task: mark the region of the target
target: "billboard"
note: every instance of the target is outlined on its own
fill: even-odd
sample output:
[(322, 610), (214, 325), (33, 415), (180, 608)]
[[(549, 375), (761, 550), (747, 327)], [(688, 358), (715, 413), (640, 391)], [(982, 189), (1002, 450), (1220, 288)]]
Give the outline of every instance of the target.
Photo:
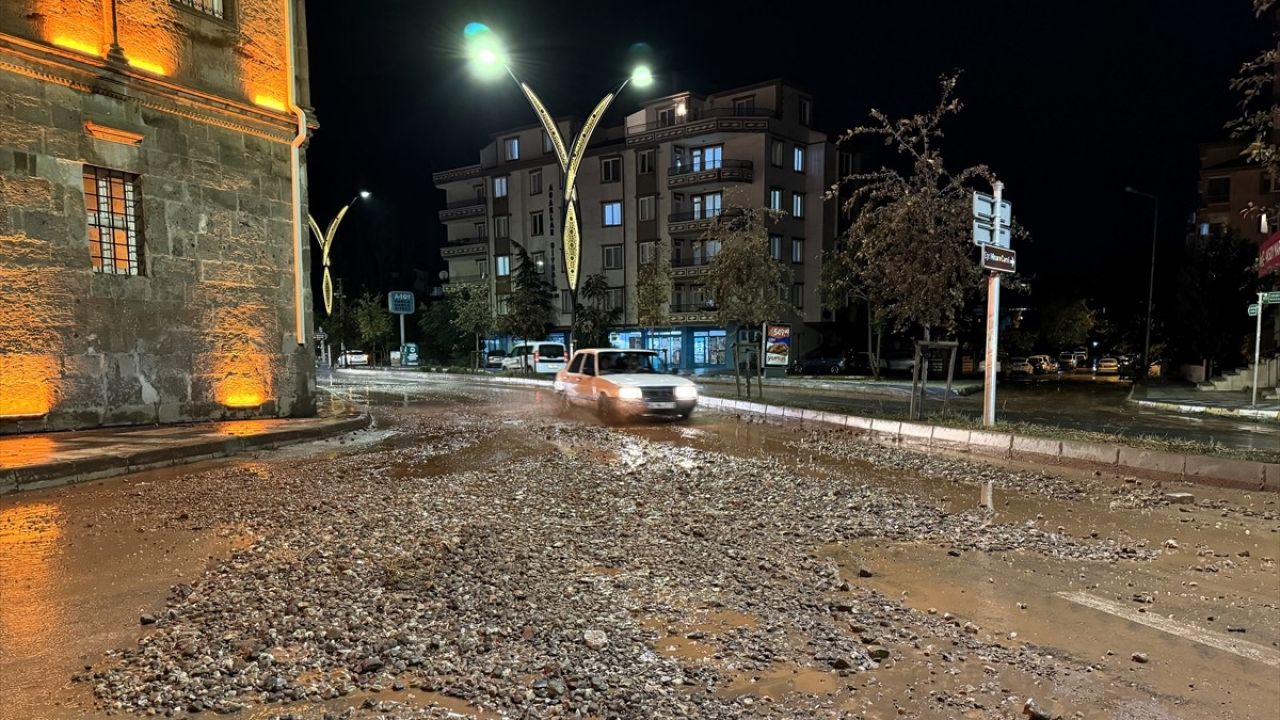
[(1264, 277), (1269, 274), (1280, 270), (1280, 230), (1269, 236), (1259, 247), (1259, 277)]
[(789, 359), (791, 343), (791, 329), (789, 325), (776, 325), (766, 324), (764, 330), (764, 354), (766, 367), (785, 367), (789, 365)]

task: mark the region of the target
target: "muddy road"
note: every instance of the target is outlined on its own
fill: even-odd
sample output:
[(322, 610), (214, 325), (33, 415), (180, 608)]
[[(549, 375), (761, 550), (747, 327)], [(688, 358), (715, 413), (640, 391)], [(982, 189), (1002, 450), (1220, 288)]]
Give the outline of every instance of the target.
[[(403, 384), (377, 379), (332, 390), (374, 407), (377, 428), (344, 437), (260, 454), (0, 499), (0, 719), (121, 716), (284, 718), (1280, 718), (1280, 506), (1275, 495), (1168, 485), (876, 447), (842, 434), (701, 412), (690, 423), (605, 427), (588, 414), (558, 415), (548, 391), (439, 382)], [(995, 513), (976, 508), (982, 480), (995, 482)]]

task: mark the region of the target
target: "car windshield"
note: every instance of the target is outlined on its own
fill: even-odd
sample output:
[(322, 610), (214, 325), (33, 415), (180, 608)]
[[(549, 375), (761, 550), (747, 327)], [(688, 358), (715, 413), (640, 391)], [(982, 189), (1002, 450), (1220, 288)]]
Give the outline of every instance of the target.
[(544, 344), (537, 347), (540, 358), (553, 359), (563, 358), (565, 353), (565, 349), (563, 345), (553, 344)]
[(626, 373), (664, 373), (664, 363), (655, 353), (645, 352), (602, 352), (597, 354), (598, 368), (598, 374), (602, 375)]

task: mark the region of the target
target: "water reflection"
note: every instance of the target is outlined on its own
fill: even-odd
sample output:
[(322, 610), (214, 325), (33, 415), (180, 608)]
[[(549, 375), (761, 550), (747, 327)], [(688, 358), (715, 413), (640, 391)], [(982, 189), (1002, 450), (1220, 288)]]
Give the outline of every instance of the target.
[(56, 602), (53, 590), (55, 561), (62, 552), (61, 539), (65, 519), (60, 506), (52, 503), (31, 503), (0, 510), (0, 647), (5, 648), (3, 662), (17, 661), (40, 654), (46, 646), (52, 630), (62, 624), (62, 606)]

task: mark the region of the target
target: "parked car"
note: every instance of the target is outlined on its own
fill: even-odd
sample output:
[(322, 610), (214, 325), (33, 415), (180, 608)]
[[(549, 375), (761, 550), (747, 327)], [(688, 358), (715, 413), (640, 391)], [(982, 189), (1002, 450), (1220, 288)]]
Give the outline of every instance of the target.
[(893, 371), (913, 372), (915, 359), (913, 354), (895, 354), (887, 358), (887, 369)]
[[(851, 372), (859, 374), (872, 375), (872, 354), (868, 352), (864, 351), (853, 354), (847, 362)], [(877, 357), (877, 364), (881, 372), (888, 370), (888, 363), (885, 357)]]
[(360, 350), (348, 350), (340, 355), (338, 361), (339, 367), (345, 367), (368, 366), (370, 363), (369, 355), (365, 352)]
[(566, 352), (565, 347), (562, 343), (554, 342), (533, 342), (514, 346), (502, 361), (502, 367), (506, 370), (520, 370), (543, 374), (552, 374), (564, 369)]
[(817, 349), (806, 354), (792, 365), (791, 371), (803, 374), (829, 374), (834, 375), (843, 374), (851, 370), (851, 365), (844, 351), (837, 349)]
[(496, 350), (489, 350), (486, 354), (484, 364), (484, 369), (499, 370), (503, 368), (503, 362), (507, 355), (505, 351), (494, 349)]
[(1007, 370), (1010, 375), (1030, 375), (1034, 374), (1034, 368), (1027, 358), (1019, 357), (1014, 357), (1009, 359), (1008, 363), (1006, 366)]
[(648, 415), (670, 416), (682, 419), (688, 418), (696, 406), (698, 394), (696, 385), (689, 379), (670, 374), (665, 364), (654, 350), (586, 349), (576, 352), (568, 366), (557, 373), (553, 386), (564, 406), (581, 405), (593, 407), (602, 420), (610, 421), (615, 419)]
[(1103, 357), (1098, 360), (1096, 367), (1096, 373), (1101, 375), (1104, 374), (1119, 374), (1120, 370), (1120, 365), (1118, 360), (1113, 357)]
[(1048, 355), (1034, 355), (1027, 358), (1027, 361), (1032, 365), (1034, 373), (1041, 374), (1057, 373), (1059, 367), (1058, 362)]
[(1059, 368), (1065, 371), (1075, 370), (1077, 366), (1074, 353), (1068, 352), (1062, 352), (1058, 357)]

